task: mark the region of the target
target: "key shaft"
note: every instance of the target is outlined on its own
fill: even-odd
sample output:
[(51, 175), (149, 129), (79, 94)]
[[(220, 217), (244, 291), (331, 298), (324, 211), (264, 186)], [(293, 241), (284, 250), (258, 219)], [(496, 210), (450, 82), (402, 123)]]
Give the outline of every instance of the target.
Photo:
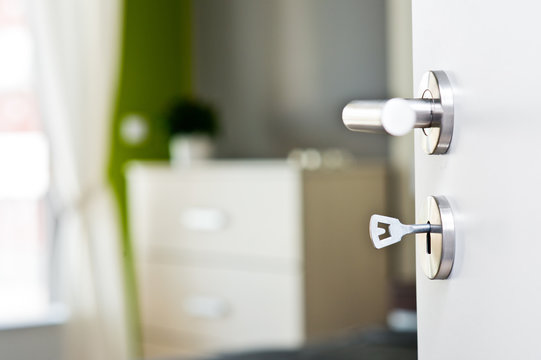
[(427, 223), (428, 224), (414, 224), (408, 225), (402, 224), (404, 230), (404, 234), (402, 236), (409, 234), (416, 233), (426, 233), (431, 232), (431, 228), (432, 228), (431, 224)]

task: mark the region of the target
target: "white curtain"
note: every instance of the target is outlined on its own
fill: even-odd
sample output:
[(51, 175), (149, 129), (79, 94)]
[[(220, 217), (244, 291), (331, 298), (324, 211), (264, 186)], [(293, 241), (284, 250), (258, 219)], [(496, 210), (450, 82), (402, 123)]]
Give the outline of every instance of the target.
[(70, 315), (66, 330), (66, 359), (120, 360), (129, 358), (129, 347), (125, 301), (125, 287), (121, 257), (118, 215), (106, 174), (111, 125), (119, 62), (122, 0), (29, 0), (29, 8), (35, 31), (37, 52), (38, 88), (40, 108), (51, 144), (53, 193), (58, 205), (57, 245), (61, 248), (61, 267), (64, 278), (62, 282)]

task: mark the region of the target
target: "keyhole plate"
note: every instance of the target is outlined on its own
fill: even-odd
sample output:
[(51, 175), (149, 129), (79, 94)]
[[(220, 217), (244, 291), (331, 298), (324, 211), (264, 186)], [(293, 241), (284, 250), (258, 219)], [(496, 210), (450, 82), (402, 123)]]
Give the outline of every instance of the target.
[(427, 99), (431, 99), (436, 102), (440, 103), (442, 112), (438, 113), (433, 112), (433, 119), (430, 127), (423, 129), (423, 138), (422, 142), (424, 150), (428, 154), (443, 154), (447, 152), (451, 142), (453, 131), (454, 115), (453, 94), (450, 82), (445, 72), (441, 71), (429, 71), (424, 74), (420, 82), (417, 95), (418, 98)]
[[(449, 203), (445, 197), (442, 196), (428, 197), (424, 217), (419, 220), (425, 223), (430, 222), (432, 228), (429, 240), (426, 233), (416, 234), (416, 240), (417, 258), (426, 276), (431, 279), (444, 279), (448, 278), (453, 266), (455, 250), (455, 229), (453, 215)], [(427, 247), (430, 246), (430, 251)]]

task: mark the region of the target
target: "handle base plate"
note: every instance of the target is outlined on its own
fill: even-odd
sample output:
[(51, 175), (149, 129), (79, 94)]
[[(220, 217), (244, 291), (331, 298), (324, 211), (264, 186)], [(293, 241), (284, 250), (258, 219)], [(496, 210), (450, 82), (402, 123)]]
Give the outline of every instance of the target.
[(422, 129), (423, 133), (423, 149), (428, 154), (444, 154), (448, 151), (451, 141), (453, 132), (454, 120), (453, 92), (448, 78), (445, 72), (441, 71), (429, 71), (424, 74), (421, 80), (417, 96), (423, 99), (431, 99), (436, 102), (441, 106), (441, 113), (434, 113), (432, 122), (430, 127)]

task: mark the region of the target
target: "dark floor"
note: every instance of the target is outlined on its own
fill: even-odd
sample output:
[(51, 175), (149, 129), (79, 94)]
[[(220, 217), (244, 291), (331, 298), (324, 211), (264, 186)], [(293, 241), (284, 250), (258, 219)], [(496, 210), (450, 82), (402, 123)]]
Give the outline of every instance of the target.
[(275, 350), (225, 354), (218, 355), (210, 358), (200, 360), (417, 360), (417, 338), (416, 333), (395, 332), (387, 330), (371, 330), (353, 333), (349, 335), (335, 338), (320, 344), (309, 345), (298, 349), (290, 350)]

